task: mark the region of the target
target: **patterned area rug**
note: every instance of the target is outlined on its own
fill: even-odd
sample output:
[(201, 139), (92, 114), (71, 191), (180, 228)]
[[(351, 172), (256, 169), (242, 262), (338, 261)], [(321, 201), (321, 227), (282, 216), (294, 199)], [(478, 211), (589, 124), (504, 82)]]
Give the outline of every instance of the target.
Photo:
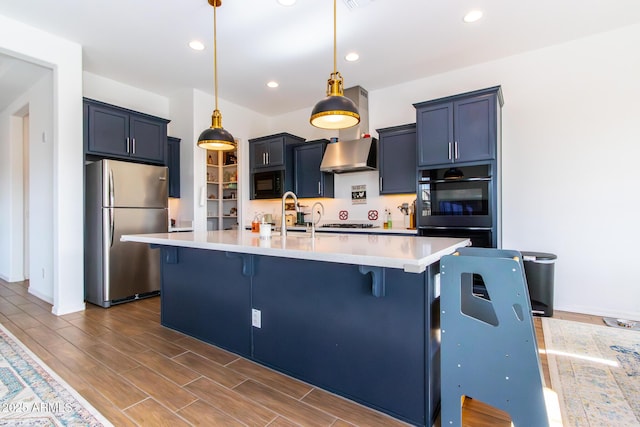
[(542, 318), (546, 349), (548, 358), (552, 389), (558, 393), (565, 427), (640, 426), (640, 332), (550, 318)]
[(5, 426), (111, 426), (112, 424), (106, 419), (63, 380), (59, 377), (7, 330), (0, 324), (0, 425)]

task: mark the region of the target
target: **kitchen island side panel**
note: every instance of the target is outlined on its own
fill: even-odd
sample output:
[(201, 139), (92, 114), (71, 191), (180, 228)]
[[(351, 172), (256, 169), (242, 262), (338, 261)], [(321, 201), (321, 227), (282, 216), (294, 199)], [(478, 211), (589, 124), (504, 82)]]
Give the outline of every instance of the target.
[(385, 277), (385, 296), (373, 297), (370, 274), (361, 274), (357, 265), (330, 263), (259, 256), (254, 266), (253, 293), (253, 305), (263, 313), (261, 329), (254, 328), (254, 359), (295, 377), (415, 424), (425, 425), (426, 407), (435, 407), (437, 402), (427, 404), (429, 362), (426, 357), (427, 349), (428, 313), (426, 309), (428, 298), (427, 273), (409, 274), (397, 269), (383, 269)]
[(162, 250), (161, 307), (161, 323), (165, 326), (248, 358), (251, 358), (251, 277), (242, 274), (243, 259), (237, 256), (227, 256), (226, 252), (163, 246)]
[[(361, 273), (358, 265), (244, 254), (231, 254), (223, 251), (165, 246), (160, 246), (162, 250), (161, 320), (163, 325), (222, 348), (415, 425), (433, 425), (440, 401), (440, 379), (437, 300), (433, 296), (433, 273), (437, 271), (437, 261), (421, 274), (406, 273), (398, 269), (380, 268), (376, 274), (384, 273), (385, 289), (383, 297), (372, 296), (372, 273)], [(260, 310), (261, 327), (252, 327), (251, 309)]]

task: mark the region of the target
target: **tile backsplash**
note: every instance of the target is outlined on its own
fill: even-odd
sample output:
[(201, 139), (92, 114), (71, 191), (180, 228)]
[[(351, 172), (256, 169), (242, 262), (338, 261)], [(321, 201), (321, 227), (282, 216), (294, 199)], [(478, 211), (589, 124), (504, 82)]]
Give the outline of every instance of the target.
[[(303, 212), (310, 212), (311, 206), (317, 201), (321, 202), (324, 207), (325, 215), (321, 218), (321, 222), (372, 222), (381, 227), (385, 217), (385, 208), (390, 210), (395, 227), (401, 227), (404, 222), (404, 215), (397, 207), (403, 203), (411, 204), (416, 197), (416, 194), (379, 195), (378, 171), (341, 174), (335, 176), (334, 198), (328, 198), (298, 199), (303, 208)], [(276, 223), (280, 220), (281, 212), (281, 200), (250, 200), (245, 206), (245, 226), (249, 224), (257, 213), (270, 214)], [(370, 215), (370, 211), (377, 211), (378, 215), (377, 220), (372, 218), (376, 215)], [(310, 221), (311, 217), (307, 215), (304, 220)], [(292, 198), (287, 201), (292, 203)], [(352, 191), (358, 193), (352, 195)]]

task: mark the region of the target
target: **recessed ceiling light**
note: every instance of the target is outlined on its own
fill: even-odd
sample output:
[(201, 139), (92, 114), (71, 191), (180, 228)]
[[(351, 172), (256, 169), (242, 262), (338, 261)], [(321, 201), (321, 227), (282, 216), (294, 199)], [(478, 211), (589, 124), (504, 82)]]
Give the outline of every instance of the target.
[(345, 56), (345, 60), (351, 62), (357, 61), (359, 58), (359, 54), (355, 52), (350, 52)]
[(290, 6), (296, 3), (297, 0), (277, 0), (278, 3), (283, 6)]
[(275, 81), (269, 81), (267, 84), (268, 87), (273, 88), (277, 88), (279, 85), (279, 83)]
[(482, 18), (483, 14), (483, 12), (479, 10), (473, 10), (469, 12), (464, 16), (463, 21), (466, 23), (470, 23), (475, 22)]
[(189, 45), (192, 49), (199, 51), (204, 50), (204, 44), (201, 42), (197, 40), (194, 40), (190, 42)]

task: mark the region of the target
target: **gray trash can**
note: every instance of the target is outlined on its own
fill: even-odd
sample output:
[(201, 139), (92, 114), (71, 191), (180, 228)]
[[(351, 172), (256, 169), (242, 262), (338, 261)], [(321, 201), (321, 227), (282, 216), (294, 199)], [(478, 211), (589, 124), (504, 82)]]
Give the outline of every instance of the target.
[(550, 317), (553, 315), (554, 280), (554, 268), (557, 257), (555, 254), (536, 252), (521, 252), (523, 259), (524, 270), (529, 292), (532, 309), (532, 314), (541, 316)]

